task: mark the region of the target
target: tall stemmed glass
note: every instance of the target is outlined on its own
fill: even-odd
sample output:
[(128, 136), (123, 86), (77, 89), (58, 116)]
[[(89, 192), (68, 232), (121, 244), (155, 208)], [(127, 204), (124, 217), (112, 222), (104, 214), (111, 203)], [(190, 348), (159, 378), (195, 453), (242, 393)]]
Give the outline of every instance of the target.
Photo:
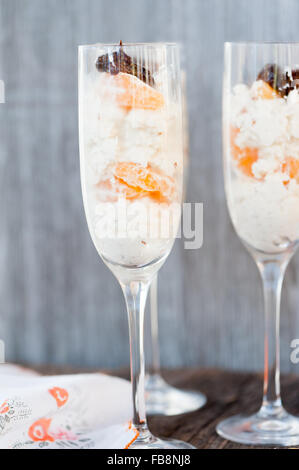
[[(152, 358), (149, 372), (146, 377), (146, 409), (148, 415), (175, 415), (190, 412), (201, 408), (206, 402), (206, 398), (201, 392), (186, 390), (181, 390), (168, 384), (163, 378), (161, 372), (160, 358), (159, 337), (158, 306), (158, 276), (157, 274), (151, 284), (150, 293), (150, 313), (151, 335), (151, 353)], [(183, 199), (185, 202), (187, 180), (189, 161), (189, 144), (188, 119), (186, 89), (186, 74), (183, 69), (181, 72), (182, 98), (183, 124), (183, 154), (184, 174)]]
[(133, 398), (133, 413), (132, 424), (136, 431), (136, 438), (129, 448), (191, 448), (189, 444), (178, 441), (166, 441), (156, 438), (149, 432), (146, 421), (144, 389), (144, 348), (143, 341), (144, 309), (150, 283), (170, 252), (179, 226), (182, 193), (183, 164), (181, 91), (178, 47), (174, 44), (124, 44), (106, 45), (79, 46), (79, 117), (81, 180), (84, 204), (88, 226), (94, 244), (100, 256), (119, 281), (126, 301), (129, 323), (132, 392)]
[(226, 43), (225, 48), (223, 102), (224, 175), (228, 207), (235, 230), (255, 260), (263, 282), (265, 308), (264, 371), (264, 389), (261, 409), (251, 417), (235, 416), (220, 423), (217, 428), (218, 433), (226, 438), (240, 443), (289, 446), (299, 444), (299, 419), (287, 413), (282, 406), (280, 391), (279, 326), (281, 288), (286, 267), (298, 247), (299, 237), (299, 70), (299, 44), (249, 43)]

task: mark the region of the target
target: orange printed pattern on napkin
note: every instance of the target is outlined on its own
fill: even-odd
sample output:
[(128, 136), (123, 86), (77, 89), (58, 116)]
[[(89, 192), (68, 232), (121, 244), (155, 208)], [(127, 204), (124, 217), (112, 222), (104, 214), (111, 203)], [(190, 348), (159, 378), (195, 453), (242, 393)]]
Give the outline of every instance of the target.
[(49, 428), (51, 424), (52, 419), (42, 418), (32, 424), (29, 429), (28, 432), (29, 437), (35, 442), (44, 441), (49, 441), (53, 442), (55, 440), (54, 437), (49, 434)]
[(9, 410), (10, 409), (7, 401), (5, 401), (0, 407), (0, 414), (4, 414), (8, 412)]
[(133, 430), (135, 434), (134, 436), (127, 444), (124, 448), (125, 449), (129, 449), (130, 447), (135, 441), (139, 436), (139, 431), (133, 426), (131, 421), (130, 420), (128, 426), (127, 431), (129, 430)]
[(67, 390), (59, 387), (53, 387), (53, 388), (48, 390), (49, 392), (53, 397), (56, 400), (58, 408), (62, 407), (67, 401), (69, 397), (69, 394)]

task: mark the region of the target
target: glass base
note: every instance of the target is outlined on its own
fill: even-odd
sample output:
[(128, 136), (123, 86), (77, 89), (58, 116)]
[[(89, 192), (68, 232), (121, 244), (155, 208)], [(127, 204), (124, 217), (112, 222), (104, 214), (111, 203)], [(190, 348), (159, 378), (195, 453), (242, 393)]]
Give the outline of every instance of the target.
[(262, 410), (256, 414), (249, 416), (236, 415), (219, 423), (216, 429), (218, 434), (225, 439), (243, 444), (277, 446), (295, 446), (299, 445), (299, 418), (288, 414), (283, 408), (281, 411), (274, 416), (265, 415)]
[(160, 375), (155, 374), (147, 376), (146, 387), (146, 411), (148, 415), (166, 415), (168, 416), (182, 414), (197, 410), (204, 406), (207, 400), (205, 396), (199, 392), (180, 390), (167, 384)]
[(139, 433), (141, 434), (139, 436), (130, 446), (129, 449), (196, 449), (195, 447), (188, 443), (179, 440), (171, 439), (161, 439), (154, 436), (147, 429)]

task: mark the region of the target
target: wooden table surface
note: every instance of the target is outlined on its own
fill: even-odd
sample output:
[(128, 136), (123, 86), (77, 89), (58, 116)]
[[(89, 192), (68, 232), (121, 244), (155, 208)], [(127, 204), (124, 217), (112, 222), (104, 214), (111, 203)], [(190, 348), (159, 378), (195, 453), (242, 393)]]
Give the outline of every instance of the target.
[[(215, 430), (217, 423), (223, 419), (241, 412), (251, 413), (257, 410), (261, 402), (262, 388), (262, 376), (258, 374), (241, 373), (212, 369), (202, 370), (190, 369), (164, 371), (163, 376), (170, 384), (186, 389), (199, 390), (207, 396), (208, 400), (206, 405), (200, 410), (182, 415), (167, 417), (160, 416), (150, 417), (148, 421), (151, 430), (156, 436), (177, 438), (191, 443), (199, 449), (232, 449), (253, 448), (253, 447), (232, 443), (219, 437)], [(299, 415), (299, 376), (290, 375), (282, 377), (282, 396), (286, 409), (295, 415)], [(34, 368), (45, 374), (85, 372), (81, 370), (65, 369), (58, 369), (54, 367)], [(128, 379), (128, 370), (104, 371)]]

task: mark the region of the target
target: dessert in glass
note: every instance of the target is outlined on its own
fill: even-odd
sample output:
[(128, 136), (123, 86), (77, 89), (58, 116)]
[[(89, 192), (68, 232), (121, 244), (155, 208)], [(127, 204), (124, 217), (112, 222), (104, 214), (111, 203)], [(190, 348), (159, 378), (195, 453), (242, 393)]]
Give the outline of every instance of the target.
[(79, 47), (79, 121), (81, 178), (84, 206), (90, 234), (99, 255), (118, 280), (123, 291), (127, 306), (129, 325), (133, 416), (131, 421), (136, 436), (129, 448), (193, 448), (189, 444), (172, 440), (162, 440), (149, 433), (146, 420), (144, 388), (144, 348), (143, 341), (144, 311), (148, 290), (153, 278), (166, 259), (173, 245), (179, 225), (181, 208), (183, 172), (181, 86), (178, 47), (174, 44), (157, 43), (141, 44), (123, 44), (118, 45), (100, 44)]
[(237, 442), (249, 444), (290, 446), (299, 444), (299, 419), (286, 412), (282, 405), (280, 391), (279, 322), (281, 288), (286, 267), (297, 249), (299, 240), (299, 44), (249, 43), (226, 43), (225, 48), (225, 59), (223, 101), (223, 129), (225, 185), (228, 207), (233, 225), (238, 235), (255, 260), (263, 282), (265, 313), (264, 366), (264, 382), (262, 406), (256, 414), (248, 417), (239, 415), (225, 420), (218, 425), (217, 430), (222, 437)]
[[(194, 411), (202, 407), (206, 402), (206, 397), (201, 393), (197, 391), (179, 389), (168, 384), (163, 378), (161, 374), (159, 339), (158, 316), (158, 274), (152, 281), (150, 292), (150, 312), (152, 361), (146, 379), (146, 410), (148, 415), (166, 415), (170, 416)], [(188, 123), (186, 91), (186, 76), (185, 71), (181, 71), (182, 95), (183, 127), (183, 153), (184, 171), (183, 200), (185, 201), (187, 179), (189, 159), (189, 146)]]

